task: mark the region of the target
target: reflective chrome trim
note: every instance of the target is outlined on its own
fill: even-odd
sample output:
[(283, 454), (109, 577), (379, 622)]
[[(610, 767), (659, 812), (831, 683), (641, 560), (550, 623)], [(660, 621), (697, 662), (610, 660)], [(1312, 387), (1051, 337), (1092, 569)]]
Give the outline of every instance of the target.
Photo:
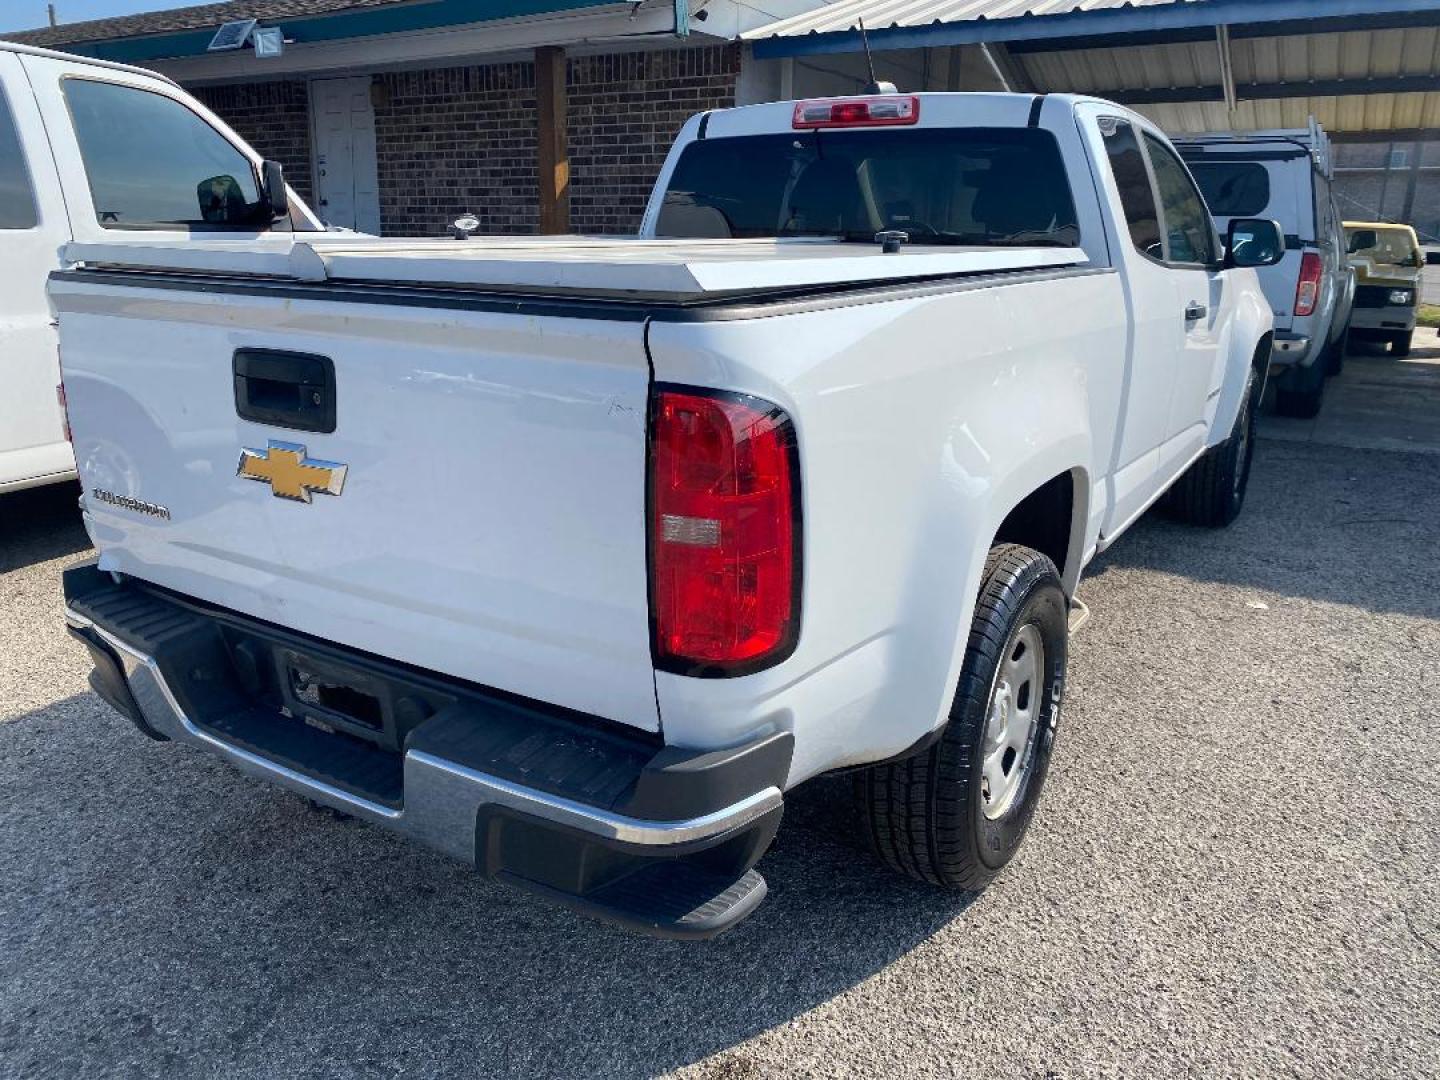
[(132, 693), (150, 725), (176, 741), (200, 745), (221, 755), (243, 770), (351, 814), (394, 828), (446, 853), (467, 860), (474, 859), (477, 816), (482, 806), (499, 806), (607, 840), (650, 847), (662, 847), (706, 839), (750, 824), (782, 805), (783, 793), (772, 784), (718, 811), (688, 820), (660, 821), (630, 817), (523, 786), (422, 751), (408, 751), (404, 757), (404, 810), (367, 800), (231, 744), (199, 728), (184, 712), (153, 659), (67, 606), (66, 619), (72, 627), (91, 630), (120, 654)]
[(635, 818), (602, 810), (558, 796), (536, 791), (421, 751), (410, 751), (406, 753), (407, 779), (411, 774), (407, 764), (415, 762), (446, 772), (483, 788), (489, 796), (487, 801), (617, 841), (646, 845), (678, 844), (711, 836), (751, 823), (781, 804), (782, 796), (778, 788), (770, 786), (718, 811), (689, 820), (659, 821)]

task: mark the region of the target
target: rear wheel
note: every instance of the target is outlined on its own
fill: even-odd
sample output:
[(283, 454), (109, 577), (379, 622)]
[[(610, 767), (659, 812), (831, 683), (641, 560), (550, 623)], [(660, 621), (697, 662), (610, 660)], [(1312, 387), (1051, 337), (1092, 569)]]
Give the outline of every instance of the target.
[(1283, 383), (1277, 386), (1275, 405), (1276, 411), (1279, 415), (1292, 418), (1309, 419), (1318, 415), (1322, 404), (1325, 386), (1323, 359), (1317, 358), (1316, 363), (1310, 371), (1301, 373), (1306, 377), (1300, 386), (1287, 389)]
[(1338, 339), (1331, 344), (1325, 358), (1326, 374), (1330, 376), (1340, 375), (1343, 370), (1346, 350), (1347, 334), (1342, 332)]
[(1044, 784), (1053, 747), (1066, 667), (1068, 636), (1067, 604), (1056, 568), (1049, 558), (1029, 548), (1008, 543), (990, 551), (949, 722), (940, 740), (924, 752), (899, 762), (877, 765), (855, 774), (855, 794), (876, 852), (890, 867), (917, 879), (957, 889), (981, 889), (1008, 863), (1025, 835)]
[(1408, 356), (1411, 351), (1413, 340), (1413, 330), (1402, 333), (1396, 333), (1391, 338), (1392, 354), (1398, 356)]
[(1210, 449), (1189, 468), (1167, 493), (1163, 508), (1170, 516), (1190, 524), (1212, 527), (1228, 526), (1239, 514), (1244, 504), (1254, 451), (1254, 392), (1255, 376), (1252, 370), (1244, 390), (1239, 412), (1229, 437), (1222, 443)]

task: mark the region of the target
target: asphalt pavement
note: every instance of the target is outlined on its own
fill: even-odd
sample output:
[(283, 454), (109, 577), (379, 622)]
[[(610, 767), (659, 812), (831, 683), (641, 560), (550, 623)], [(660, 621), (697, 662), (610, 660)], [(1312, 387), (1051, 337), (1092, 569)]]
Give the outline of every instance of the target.
[(1027, 1077), (1164, 1076), (1433, 1077), (1440, 1074), (1440, 475), (1435, 455), (1334, 445), (1312, 431), (1305, 439), (1261, 438), (1246, 511), (1230, 530), (1203, 531), (1148, 517), (1094, 565), (1080, 591), (1094, 615), (1073, 643), (1069, 693), (1050, 783), (1029, 839), (1001, 880), (979, 896), (955, 896), (888, 875), (862, 847), (841, 780), (821, 780), (792, 794), (776, 848), (760, 863), (772, 893), (755, 917), (711, 944), (650, 942), (555, 909), (359, 823), (321, 813), (198, 752), (145, 741), (86, 689), (87, 657), (62, 633), (58, 570), (87, 554), (70, 487), (0, 497), (0, 1076), (419, 1076), (634, 1077), (667, 1073), (726, 1080), (778, 1075)]

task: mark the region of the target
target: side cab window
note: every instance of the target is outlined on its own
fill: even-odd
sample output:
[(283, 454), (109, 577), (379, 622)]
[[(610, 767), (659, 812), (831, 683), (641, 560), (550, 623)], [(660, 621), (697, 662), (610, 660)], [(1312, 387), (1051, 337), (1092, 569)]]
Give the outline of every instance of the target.
[(1146, 131), (1144, 138), (1153, 168), (1163, 216), (1167, 262), (1175, 265), (1209, 267), (1219, 262), (1214, 226), (1203, 199), (1189, 172), (1171, 148)]
[(0, 231), (28, 230), (37, 227), (39, 220), (34, 190), (12, 111), (3, 87), (0, 85)]
[(1147, 165), (1132, 125), (1127, 121), (1111, 117), (1101, 117), (1099, 123), (1099, 129), (1103, 138), (1109, 165), (1116, 184), (1132, 242), (1138, 251), (1156, 261), (1165, 261), (1165, 253), (1157, 204)]
[(108, 229), (187, 229), (197, 231), (256, 231), (270, 227), (255, 166), (242, 151), (181, 102), (157, 92), (89, 78), (67, 77), (62, 83), (99, 225)]

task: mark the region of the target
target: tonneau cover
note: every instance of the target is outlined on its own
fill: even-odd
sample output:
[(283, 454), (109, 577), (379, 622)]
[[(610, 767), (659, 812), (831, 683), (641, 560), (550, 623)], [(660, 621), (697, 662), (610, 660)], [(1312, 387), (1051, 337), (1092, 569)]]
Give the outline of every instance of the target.
[(184, 243), (135, 241), (68, 245), (66, 261), (84, 265), (318, 281), (362, 282), (621, 296), (692, 297), (1078, 265), (1088, 262), (1082, 249), (1049, 247), (969, 247), (906, 245), (899, 253), (884, 254), (878, 245), (817, 239), (769, 240), (663, 240), (587, 237), (487, 237), (464, 240), (365, 239), (341, 234), (308, 235), (303, 239), (283, 234), (248, 242), (196, 239)]

